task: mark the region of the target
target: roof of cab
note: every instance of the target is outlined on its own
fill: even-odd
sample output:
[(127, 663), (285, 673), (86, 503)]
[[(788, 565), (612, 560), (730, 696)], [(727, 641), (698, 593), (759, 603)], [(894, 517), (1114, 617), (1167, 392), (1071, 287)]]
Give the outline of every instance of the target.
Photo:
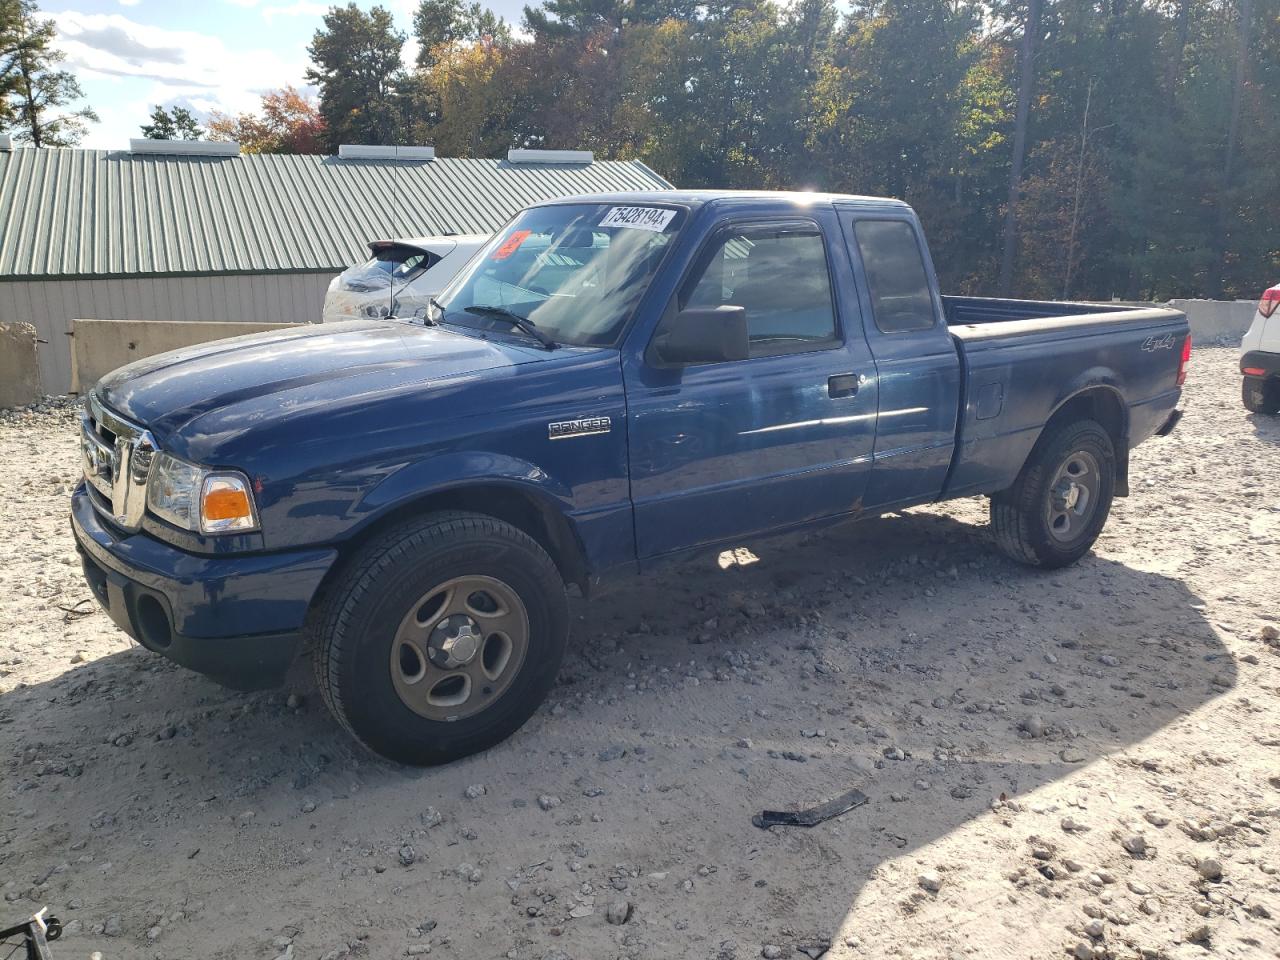
[(803, 191), (769, 191), (704, 189), (700, 190), (675, 189), (663, 191), (630, 191), (584, 194), (550, 199), (536, 205), (547, 205), (580, 202), (631, 203), (660, 203), (684, 205), (695, 209), (713, 202), (732, 201), (750, 202), (771, 201), (799, 206), (834, 203), (902, 209), (911, 209), (904, 201), (890, 198)]

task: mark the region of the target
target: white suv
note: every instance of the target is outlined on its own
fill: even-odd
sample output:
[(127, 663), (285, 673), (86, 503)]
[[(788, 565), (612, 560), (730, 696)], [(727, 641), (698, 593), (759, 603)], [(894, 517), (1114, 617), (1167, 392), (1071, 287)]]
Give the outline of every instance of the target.
[(1274, 414), (1280, 411), (1280, 284), (1265, 291), (1260, 299), (1253, 323), (1242, 340), (1241, 370), (1244, 378), (1242, 391), (1244, 407), (1255, 413)]
[(425, 307), (489, 239), (489, 235), (457, 235), (408, 239), (380, 240), (369, 243), (370, 259), (347, 269), (331, 281), (326, 294), (322, 318), (323, 322), (393, 316), (412, 316), (417, 309)]

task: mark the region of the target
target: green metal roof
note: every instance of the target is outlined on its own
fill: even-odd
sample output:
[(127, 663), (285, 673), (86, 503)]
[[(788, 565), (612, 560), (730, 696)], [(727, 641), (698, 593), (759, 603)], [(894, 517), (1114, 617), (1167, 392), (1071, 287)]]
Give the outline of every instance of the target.
[(668, 189), (671, 185), (639, 161), (603, 161), (571, 165), (511, 163), (505, 160), (440, 158), (428, 161), (352, 160), (318, 156), (249, 154), (224, 158), (172, 155), (136, 155), (121, 151), (22, 148), (0, 153), (0, 279), (320, 271), (341, 269), (364, 257), (370, 239), (493, 231), (524, 205), (553, 197), (593, 192)]

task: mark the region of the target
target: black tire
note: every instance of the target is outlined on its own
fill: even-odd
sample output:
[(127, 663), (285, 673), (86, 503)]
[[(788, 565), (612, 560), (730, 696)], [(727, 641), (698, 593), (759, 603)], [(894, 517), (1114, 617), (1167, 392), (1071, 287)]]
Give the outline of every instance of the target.
[[(990, 516), (997, 545), (1004, 554), (1019, 562), (1047, 569), (1061, 568), (1075, 562), (1090, 550), (1105, 525), (1114, 495), (1116, 468), (1115, 450), (1110, 436), (1098, 422), (1086, 419), (1059, 425), (1040, 439), (1013, 486), (991, 497)], [(1055, 522), (1067, 511), (1058, 510), (1064, 499), (1059, 492), (1063, 482), (1073, 484), (1069, 473), (1060, 479), (1060, 473), (1071, 466), (1073, 456), (1080, 462), (1095, 464), (1097, 475), (1090, 491), (1087, 514), (1078, 518), (1077, 529), (1060, 530)], [(1077, 491), (1071, 514), (1081, 494)]]
[[(317, 685), (327, 706), (341, 725), (370, 750), (396, 762), (432, 766), (467, 756), (499, 743), (525, 723), (550, 691), (563, 658), (568, 636), (568, 607), (564, 584), (552, 559), (531, 537), (504, 521), (478, 514), (443, 512), (413, 520), (386, 533), (363, 548), (338, 577), (316, 618), (313, 659)], [(450, 720), (431, 719), (410, 708), (397, 689), (392, 655), (403, 625), (429, 592), (458, 577), (490, 577), (515, 593), (527, 614), (527, 651), (513, 668), (509, 686), (473, 715)]]
[(1251, 412), (1270, 415), (1280, 412), (1280, 378), (1243, 377), (1242, 386), (1242, 399), (1244, 407)]

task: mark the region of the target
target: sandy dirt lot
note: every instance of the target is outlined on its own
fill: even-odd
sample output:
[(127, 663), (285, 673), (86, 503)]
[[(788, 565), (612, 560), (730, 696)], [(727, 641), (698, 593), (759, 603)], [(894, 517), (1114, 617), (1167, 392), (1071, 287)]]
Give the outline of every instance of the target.
[[(94, 606), (80, 576), (66, 517), (77, 470), (72, 408), (0, 416), (0, 867), (3, 919), (49, 905), (69, 926), (54, 956), (249, 958), (431, 957), (608, 960), (612, 958), (1172, 958), (1280, 956), (1280, 640), (1280, 508), (1280, 420), (1248, 416), (1240, 405), (1234, 350), (1209, 348), (1195, 356), (1180, 430), (1135, 452), (1132, 497), (1118, 503), (1095, 553), (1072, 569), (1044, 575), (1000, 559), (988, 541), (985, 501), (963, 501), (752, 548), (759, 562), (721, 567), (713, 560), (635, 580), (588, 604), (577, 602), (570, 654), (552, 699), (516, 737), (486, 754), (430, 771), (389, 766), (349, 742), (305, 684), (269, 694), (233, 694), (130, 643)], [(753, 827), (758, 810), (804, 807), (858, 787), (870, 802), (814, 829)]]

